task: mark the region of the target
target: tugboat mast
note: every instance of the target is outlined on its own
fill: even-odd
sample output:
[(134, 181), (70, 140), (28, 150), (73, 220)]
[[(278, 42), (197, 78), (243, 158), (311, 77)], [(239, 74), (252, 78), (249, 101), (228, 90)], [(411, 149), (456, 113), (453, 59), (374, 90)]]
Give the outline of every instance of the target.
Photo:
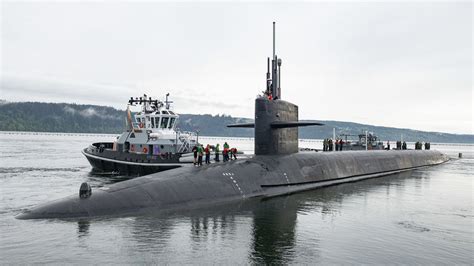
[(173, 103), (173, 101), (169, 101), (168, 98), (170, 94), (168, 92), (166, 95), (165, 106), (165, 107), (168, 111), (170, 108), (170, 103)]

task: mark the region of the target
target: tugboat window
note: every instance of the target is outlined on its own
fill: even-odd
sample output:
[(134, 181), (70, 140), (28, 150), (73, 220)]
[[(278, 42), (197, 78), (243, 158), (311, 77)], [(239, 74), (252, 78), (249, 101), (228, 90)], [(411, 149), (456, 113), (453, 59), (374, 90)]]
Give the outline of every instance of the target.
[(160, 127), (164, 129), (165, 128), (167, 127), (169, 118), (167, 117), (163, 117), (161, 121)]
[(154, 128), (155, 128), (155, 120), (153, 117), (151, 120), (151, 127)]
[(169, 129), (171, 129), (173, 126), (176, 119), (177, 118), (171, 118), (170, 121), (169, 125)]
[(125, 142), (124, 151), (127, 152), (129, 151), (130, 147), (130, 143), (129, 142)]
[(139, 124), (141, 122), (140, 118), (137, 117), (136, 119)]
[(159, 128), (160, 123), (159, 120), (160, 118), (159, 117), (155, 117), (155, 122), (156, 128)]

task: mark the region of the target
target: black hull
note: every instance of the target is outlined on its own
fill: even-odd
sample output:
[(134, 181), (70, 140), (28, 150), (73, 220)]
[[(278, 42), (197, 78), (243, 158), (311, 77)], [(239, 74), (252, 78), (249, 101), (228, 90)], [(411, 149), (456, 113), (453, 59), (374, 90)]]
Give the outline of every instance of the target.
[(124, 161), (100, 156), (95, 154), (91, 154), (84, 150), (83, 153), (93, 168), (93, 172), (116, 174), (120, 175), (135, 176), (140, 176), (168, 170), (180, 167), (183, 165), (178, 162), (170, 160), (161, 162), (148, 162), (151, 160), (144, 160)]
[(256, 156), (252, 158), (200, 167), (184, 167), (116, 183), (109, 186), (93, 190), (91, 196), (84, 199), (75, 194), (69, 197), (41, 205), (16, 217), (22, 219), (59, 218), (133, 215), (140, 213), (193, 208), (249, 199), (256, 197), (268, 198), (338, 184), (383, 176), (443, 163), (450, 159), (437, 151), (361, 151), (352, 152), (302, 153), (280, 156)]

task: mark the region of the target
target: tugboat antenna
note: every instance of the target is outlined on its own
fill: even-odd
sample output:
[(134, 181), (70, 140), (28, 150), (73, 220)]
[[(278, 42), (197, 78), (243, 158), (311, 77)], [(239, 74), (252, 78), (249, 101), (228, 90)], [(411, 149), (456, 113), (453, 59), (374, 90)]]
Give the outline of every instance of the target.
[(172, 101), (168, 101), (168, 96), (169, 98), (170, 93), (167, 93), (166, 96), (165, 102), (166, 106), (165, 107), (168, 111), (170, 107), (170, 103), (174, 103)]

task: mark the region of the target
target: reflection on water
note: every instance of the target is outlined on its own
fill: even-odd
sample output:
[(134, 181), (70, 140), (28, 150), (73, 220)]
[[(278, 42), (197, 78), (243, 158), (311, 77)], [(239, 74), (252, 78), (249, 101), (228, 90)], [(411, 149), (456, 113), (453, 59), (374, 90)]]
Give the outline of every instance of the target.
[(252, 230), (253, 238), (251, 260), (257, 264), (281, 264), (290, 261), (294, 255), (293, 251), (295, 243), (295, 231), (297, 216), (298, 202), (291, 197), (279, 197), (279, 198), (262, 201), (257, 208), (253, 210), (253, 226)]
[(93, 171), (89, 171), (91, 172), (88, 172), (88, 178), (86, 182), (90, 183), (93, 187), (97, 187), (112, 184), (119, 182), (120, 182), (134, 178), (129, 176), (106, 173), (102, 173)]
[(78, 228), (77, 233), (78, 231), (78, 237), (83, 237), (88, 235), (89, 233), (90, 222), (87, 220), (80, 220), (76, 223), (78, 224)]
[[(309, 253), (312, 258), (316, 259), (320, 255), (319, 244), (325, 241), (318, 238), (321, 229), (317, 225), (317, 220), (312, 228), (312, 236), (310, 244), (314, 250), (310, 251), (301, 249), (298, 245), (297, 237), (298, 215), (316, 215), (327, 221), (334, 222), (342, 215), (344, 201), (358, 194), (381, 190), (387, 199), (392, 197), (392, 193), (398, 194), (405, 181), (413, 181), (420, 186), (425, 177), (421, 176), (413, 177), (411, 171), (379, 179), (375, 179), (289, 195), (265, 199), (255, 198), (243, 202), (222, 205), (188, 211), (184, 214), (180, 212), (168, 213), (156, 212), (141, 216), (123, 219), (132, 221), (130, 237), (135, 241), (134, 247), (142, 252), (151, 252), (163, 257), (163, 251), (177, 244), (185, 246), (189, 245), (189, 250), (179, 252), (201, 252), (203, 246), (212, 246), (211, 242), (223, 243), (244, 237), (239, 227), (248, 226), (249, 240), (246, 246), (234, 248), (247, 250), (247, 261), (257, 264), (284, 264), (298, 261), (298, 253)], [(89, 235), (90, 222), (80, 220), (78, 224), (78, 237)], [(408, 222), (400, 222), (399, 225), (413, 231), (420, 227)], [(368, 205), (369, 203), (365, 197), (359, 204)], [(241, 262), (243, 258), (233, 258)], [(235, 242), (246, 242), (242, 239)], [(429, 183), (429, 179), (424, 180)]]

